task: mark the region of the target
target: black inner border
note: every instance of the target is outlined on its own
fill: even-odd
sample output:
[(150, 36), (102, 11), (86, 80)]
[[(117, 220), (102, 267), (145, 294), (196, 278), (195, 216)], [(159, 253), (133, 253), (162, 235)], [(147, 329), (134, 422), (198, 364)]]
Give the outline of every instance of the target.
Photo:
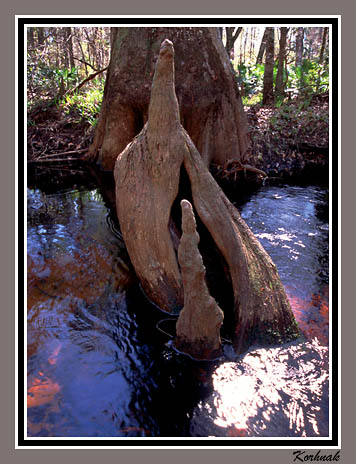
[[(100, 18), (67, 17), (63, 18), (39, 16), (35, 17), (17, 18), (18, 29), (17, 33), (18, 47), (18, 145), (18, 291), (18, 398), (18, 441), (16, 445), (36, 448), (44, 446), (83, 447), (87, 448), (107, 446), (116, 447), (161, 447), (174, 445), (175, 448), (185, 447), (240, 447), (244, 446), (263, 447), (287, 447), (306, 448), (316, 446), (324, 449), (333, 446), (340, 446), (338, 438), (339, 427), (338, 351), (338, 282), (338, 227), (338, 117), (338, 44), (339, 22), (337, 17), (257, 17), (200, 17), (196, 16), (184, 17), (115, 17)], [(78, 27), (89, 24), (112, 24), (116, 25), (149, 24), (194, 24), (214, 24), (218, 26), (231, 23), (246, 24), (287, 24), (306, 25), (331, 24), (332, 34), (332, 77), (331, 108), (333, 124), (332, 129), (332, 183), (329, 187), (332, 191), (332, 200), (333, 240), (331, 253), (333, 261), (332, 298), (332, 319), (331, 323), (332, 333), (332, 421), (329, 425), (332, 429), (331, 439), (312, 439), (305, 440), (289, 438), (285, 439), (233, 439), (223, 440), (216, 438), (210, 440), (190, 439), (189, 440), (172, 438), (167, 440), (154, 439), (114, 440), (110, 439), (92, 440), (88, 437), (83, 439), (35, 439), (28, 439), (24, 433), (24, 369), (25, 365), (24, 352), (24, 314), (21, 309), (25, 312), (24, 301), (24, 276), (23, 272), (25, 255), (23, 246), (24, 240), (24, 164), (25, 160), (24, 133), (24, 85), (24, 58), (25, 54), (24, 43), (26, 26), (33, 24), (70, 24)]]

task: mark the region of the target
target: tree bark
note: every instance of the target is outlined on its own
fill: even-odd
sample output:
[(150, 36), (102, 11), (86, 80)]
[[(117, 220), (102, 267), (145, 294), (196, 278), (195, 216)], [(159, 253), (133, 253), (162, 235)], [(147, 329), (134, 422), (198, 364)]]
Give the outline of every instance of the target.
[(176, 326), (176, 337), (174, 341), (175, 347), (187, 354), (198, 359), (214, 359), (222, 355), (222, 347), (220, 335), (220, 328), (223, 322), (224, 314), (210, 294), (205, 280), (206, 272), (198, 246), (200, 238), (196, 228), (196, 223), (192, 205), (186, 200), (181, 200), (182, 214), (182, 235), (178, 250), (178, 259), (182, 276), (184, 292), (184, 307), (180, 313)]
[(263, 63), (263, 59), (266, 48), (266, 44), (268, 35), (268, 28), (265, 28), (265, 29), (261, 42), (259, 50), (256, 61), (256, 64), (261, 64)]
[(281, 27), (280, 30), (279, 51), (278, 60), (278, 66), (276, 78), (275, 92), (277, 97), (284, 97), (284, 81), (283, 77), (284, 67), (286, 52), (286, 45), (288, 30), (289, 29), (285, 27)]
[(38, 41), (38, 45), (43, 45), (45, 41), (44, 28), (42, 27), (37, 27)]
[(93, 143), (90, 148), (87, 159), (98, 163), (104, 170), (112, 170), (118, 155), (140, 131), (147, 120), (151, 86), (155, 63), (162, 40), (167, 38), (175, 42), (177, 70), (176, 75), (176, 92), (180, 107), (180, 119), (184, 127), (188, 132), (207, 166), (212, 162), (221, 165), (231, 159), (242, 159), (249, 146), (247, 121), (243, 109), (241, 98), (231, 66), (216, 28), (113, 28), (111, 58), (108, 71), (100, 117)]
[(302, 64), (303, 55), (304, 41), (304, 29), (303, 27), (299, 27), (298, 29), (297, 27), (296, 42), (296, 58), (295, 65), (299, 68)]
[[(325, 51), (326, 43), (328, 32), (328, 27), (324, 27), (326, 28), (323, 28), (322, 42), (319, 57), (319, 65), (322, 65), (323, 63), (324, 55)], [(317, 92), (319, 91), (320, 85), (321, 68), (320, 66), (318, 71), (317, 88)]]
[(266, 40), (266, 53), (264, 74), (263, 95), (263, 104), (274, 104), (273, 78), (274, 58), (274, 28), (266, 28), (267, 39)]
[(164, 311), (177, 313), (183, 305), (183, 293), (181, 277), (169, 229), (170, 212), (179, 188), (179, 173), (183, 158), (184, 147), (181, 146), (179, 105), (174, 90), (174, 64), (172, 43), (168, 41), (163, 42), (152, 85), (150, 105), (148, 111), (148, 121), (140, 133), (119, 156), (115, 164), (116, 198), (117, 212), (121, 230), (130, 258), (147, 296), (151, 300)]
[(34, 28), (32, 27), (30, 27), (27, 29), (28, 33), (28, 37), (29, 47), (32, 49), (34, 49), (35, 45), (34, 32)]
[(323, 29), (322, 42), (319, 57), (319, 64), (322, 64), (323, 62), (325, 49), (327, 36), (328, 34), (328, 27), (324, 27)]
[[(226, 281), (232, 286), (233, 300), (228, 320), (233, 320), (233, 343), (237, 352), (242, 353), (251, 343), (274, 343), (289, 340), (298, 336), (298, 331), (295, 320), (275, 266), (268, 255), (242, 219), (237, 210), (229, 201), (209, 172), (206, 163), (180, 121), (179, 105), (175, 93), (173, 44), (166, 39), (161, 46), (153, 81), (147, 121), (139, 134), (123, 151), (118, 157), (115, 165), (116, 199), (117, 212), (123, 237), (132, 263), (146, 294), (158, 307), (168, 312), (177, 313), (183, 307), (184, 292), (181, 273), (176, 256), (176, 245), (180, 237), (178, 226), (173, 227), (172, 206), (179, 192), (179, 182), (182, 169), (186, 171), (189, 180), (193, 205), (200, 219), (213, 240), (226, 266)], [(228, 286), (223, 292), (231, 291)]]
[(65, 47), (68, 54), (69, 61), (70, 67), (71, 69), (75, 67), (74, 56), (73, 48), (72, 29), (71, 27), (67, 27), (69, 28), (64, 28), (65, 30), (65, 41), (66, 39)]
[(235, 28), (233, 27), (227, 27), (225, 28), (226, 32), (226, 43), (225, 48), (229, 57), (230, 58), (234, 58), (231, 55), (234, 45), (237, 39), (242, 31), (243, 27), (238, 27), (234, 32)]

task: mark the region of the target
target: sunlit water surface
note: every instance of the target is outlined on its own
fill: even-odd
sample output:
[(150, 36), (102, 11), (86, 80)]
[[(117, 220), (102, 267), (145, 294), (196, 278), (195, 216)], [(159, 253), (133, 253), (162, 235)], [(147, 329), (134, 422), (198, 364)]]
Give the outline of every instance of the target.
[(326, 191), (318, 187), (262, 187), (240, 208), (242, 215), (276, 263), (304, 337), (291, 344), (268, 348), (252, 347), (242, 358), (235, 358), (230, 345), (225, 346), (226, 358), (213, 363), (193, 361), (171, 349), (168, 333), (175, 320), (159, 323), (165, 316), (146, 301), (138, 288), (111, 209), (106, 206), (99, 188), (78, 187), (47, 194), (36, 188), (28, 189), (28, 294), (28, 325), (27, 436), (44, 437), (161, 437), (207, 436), (240, 437), (252, 436), (277, 437), (329, 436), (328, 357), (328, 205)]

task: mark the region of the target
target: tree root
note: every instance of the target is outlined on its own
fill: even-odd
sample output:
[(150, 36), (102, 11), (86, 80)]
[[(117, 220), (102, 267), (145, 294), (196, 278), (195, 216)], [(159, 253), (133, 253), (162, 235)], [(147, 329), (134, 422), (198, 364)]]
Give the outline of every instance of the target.
[[(257, 168), (248, 164), (243, 164), (241, 161), (237, 160), (229, 160), (222, 169), (222, 176), (223, 178), (227, 178), (234, 174), (235, 174), (235, 181), (236, 179), (236, 173), (240, 171), (244, 171), (244, 175), (248, 171), (258, 174), (264, 177), (268, 177), (268, 175), (264, 171)], [(232, 165), (232, 169), (228, 169), (231, 167)]]

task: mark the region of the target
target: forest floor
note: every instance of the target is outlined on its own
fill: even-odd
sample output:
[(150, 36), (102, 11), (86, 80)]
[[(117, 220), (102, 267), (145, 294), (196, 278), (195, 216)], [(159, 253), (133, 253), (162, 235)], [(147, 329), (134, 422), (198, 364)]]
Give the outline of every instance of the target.
[[(309, 176), (317, 176), (319, 180), (327, 178), (329, 158), (329, 99), (323, 96), (309, 101), (293, 100), (283, 104), (280, 108), (257, 105), (244, 108), (247, 116), (251, 143), (249, 152), (245, 156), (244, 162), (265, 172), (269, 178), (281, 178), (285, 179), (302, 176), (307, 172)], [(241, 168), (233, 162), (223, 167), (214, 166), (214, 172), (219, 177), (231, 180), (240, 175)], [(250, 178), (255, 174), (246, 173)]]
[[(258, 105), (244, 107), (248, 120), (251, 142), (251, 148), (245, 156), (244, 162), (266, 172), (269, 177), (279, 177), (286, 178), (301, 174), (307, 167), (323, 168), (323, 172), (327, 172), (328, 162), (329, 130), (329, 103), (327, 98), (324, 96), (304, 101), (293, 100), (278, 107), (269, 107)], [(28, 115), (27, 139), (28, 143), (27, 157), (29, 163), (51, 163), (65, 159), (71, 161), (79, 159), (84, 155), (93, 139), (95, 129), (89, 122), (79, 117), (75, 112), (66, 113), (59, 107), (39, 107)], [(232, 179), (241, 174), (234, 164), (230, 163), (226, 166), (215, 166), (212, 171), (221, 177)]]
[(54, 162), (58, 158), (62, 160), (64, 158), (80, 158), (87, 150), (92, 141), (95, 129), (89, 122), (81, 118), (73, 111), (70, 113), (66, 113), (59, 107), (46, 105), (45, 107), (39, 106), (33, 111), (28, 114), (28, 119), (29, 123), (27, 129), (27, 158), (28, 162), (39, 162), (43, 163), (50, 162)]
[(328, 164), (329, 132), (329, 103), (327, 98), (315, 98), (314, 100), (301, 102), (293, 101), (284, 104), (278, 108), (254, 106), (247, 109), (246, 113), (248, 118), (251, 141), (251, 163), (263, 170), (270, 176), (276, 175), (289, 176), (300, 173), (306, 168), (314, 165), (324, 167)]

